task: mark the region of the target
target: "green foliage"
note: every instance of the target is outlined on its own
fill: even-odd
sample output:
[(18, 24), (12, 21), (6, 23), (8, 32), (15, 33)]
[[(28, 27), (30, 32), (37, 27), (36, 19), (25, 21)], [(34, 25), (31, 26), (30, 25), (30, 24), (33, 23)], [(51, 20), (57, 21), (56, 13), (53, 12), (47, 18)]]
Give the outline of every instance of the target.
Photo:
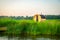
[(60, 34), (60, 20), (48, 20), (41, 22), (35, 22), (32, 20), (16, 20), (7, 18), (4, 18), (0, 19), (0, 27), (4, 27), (2, 26), (7, 27), (7, 31), (5, 31), (9, 34), (13, 34), (17, 35), (22, 33), (26, 33), (30, 35), (34, 35), (43, 34), (52, 34), (50, 35)]
[(0, 21), (0, 27), (6, 27), (8, 25), (17, 23), (16, 20), (9, 18), (1, 18)]

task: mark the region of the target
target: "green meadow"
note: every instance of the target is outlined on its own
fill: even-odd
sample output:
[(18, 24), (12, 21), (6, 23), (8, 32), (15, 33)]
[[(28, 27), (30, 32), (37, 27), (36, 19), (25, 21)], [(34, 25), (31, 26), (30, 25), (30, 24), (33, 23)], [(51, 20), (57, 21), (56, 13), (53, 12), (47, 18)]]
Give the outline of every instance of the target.
[(23, 34), (27, 35), (25, 34), (30, 35), (41, 35), (39, 34), (45, 35), (43, 34), (52, 35), (60, 35), (60, 19), (47, 20), (47, 18), (45, 21), (39, 22), (35, 22), (32, 20), (23, 20), (25, 19), (21, 20), (17, 20), (9, 18), (1, 18), (0, 21), (0, 30), (2, 26), (3, 27), (6, 27), (7, 28), (5, 32), (6, 33), (9, 35), (14, 34), (12, 35), (17, 35), (21, 34), (19, 35)]

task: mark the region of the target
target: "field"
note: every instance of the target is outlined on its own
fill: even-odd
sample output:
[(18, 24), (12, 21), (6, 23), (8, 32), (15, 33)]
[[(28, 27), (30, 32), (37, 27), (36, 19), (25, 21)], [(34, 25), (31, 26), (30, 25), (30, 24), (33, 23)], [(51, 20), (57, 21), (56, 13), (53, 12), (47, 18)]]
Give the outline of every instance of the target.
[(16, 35), (23, 34), (23, 33), (29, 35), (38, 35), (43, 34), (56, 35), (60, 35), (60, 19), (58, 20), (59, 19), (54, 20), (56, 19), (51, 20), (47, 20), (40, 22), (35, 22), (32, 20), (17, 20), (9, 18), (1, 18), (0, 21), (0, 30), (1, 28), (2, 27), (6, 27), (7, 29), (6, 28), (6, 33), (10, 34), (8, 35), (12, 34)]

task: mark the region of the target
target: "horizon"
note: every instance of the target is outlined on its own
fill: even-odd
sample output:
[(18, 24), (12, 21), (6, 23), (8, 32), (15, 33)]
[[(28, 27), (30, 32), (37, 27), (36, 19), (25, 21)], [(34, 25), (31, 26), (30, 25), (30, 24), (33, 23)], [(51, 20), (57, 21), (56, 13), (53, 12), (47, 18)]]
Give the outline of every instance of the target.
[(30, 1), (26, 0), (0, 0), (0, 16), (32, 16), (36, 14), (41, 14), (41, 11), (43, 15), (60, 15), (60, 1), (58, 0), (28, 0)]
[[(5, 15), (5, 16), (7, 16), (7, 17), (11, 17), (11, 16)], [(27, 15), (26, 16), (23, 16), (23, 17), (26, 17), (26, 16), (31, 17), (32, 17)], [(18, 17), (18, 16), (12, 16), (12, 17)], [(59, 15), (54, 15), (54, 16), (59, 16)], [(33, 14), (32, 16), (34, 16)], [(45, 14), (44, 16), (46, 16)], [(22, 17), (21, 15), (20, 17)], [(49, 15), (52, 16), (52, 15)], [(2, 16), (2, 15), (1, 15)], [(3, 16), (4, 16), (4, 15)]]

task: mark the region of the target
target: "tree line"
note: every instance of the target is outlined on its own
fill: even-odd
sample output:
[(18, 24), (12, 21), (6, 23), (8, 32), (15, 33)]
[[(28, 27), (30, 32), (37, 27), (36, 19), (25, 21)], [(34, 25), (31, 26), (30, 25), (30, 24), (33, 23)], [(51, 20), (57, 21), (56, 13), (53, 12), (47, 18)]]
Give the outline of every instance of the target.
[[(25, 16), (27, 17), (21, 16), (16, 16), (18, 17), (14, 16), (0, 16), (0, 18), (2, 18), (6, 17), (18, 20), (23, 19), (32, 20), (33, 18), (33, 16)], [(60, 15), (44, 15), (46, 19), (60, 19)]]

